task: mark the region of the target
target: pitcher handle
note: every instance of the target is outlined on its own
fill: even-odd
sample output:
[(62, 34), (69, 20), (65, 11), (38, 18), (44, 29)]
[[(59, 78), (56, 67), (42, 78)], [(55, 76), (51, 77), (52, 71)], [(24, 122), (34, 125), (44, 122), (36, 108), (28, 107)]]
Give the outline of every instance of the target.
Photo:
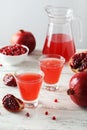
[(80, 17), (77, 17), (78, 25), (79, 23), (79, 29), (78, 27), (79, 31), (78, 29), (79, 33), (79, 40), (81, 43), (82, 39), (82, 23)]
[[(74, 17), (71, 23), (71, 27), (72, 27), (72, 33), (74, 38), (76, 37), (77, 40), (77, 43), (82, 41), (82, 23), (80, 17), (74, 16)], [(78, 24), (76, 25), (76, 23)], [(76, 29), (74, 30), (74, 28)], [(74, 23), (75, 22), (75, 23)], [(74, 25), (73, 25), (74, 24)], [(76, 26), (75, 25), (76, 25)], [(78, 27), (78, 28), (77, 28)], [(75, 31), (75, 32), (74, 32)]]

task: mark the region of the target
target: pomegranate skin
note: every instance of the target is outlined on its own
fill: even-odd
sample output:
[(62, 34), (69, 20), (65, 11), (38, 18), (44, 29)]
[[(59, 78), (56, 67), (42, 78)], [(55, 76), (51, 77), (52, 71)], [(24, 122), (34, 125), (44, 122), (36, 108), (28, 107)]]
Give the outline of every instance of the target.
[(7, 110), (11, 112), (18, 112), (22, 110), (23, 108), (24, 110), (24, 102), (21, 100), (17, 98), (13, 95), (12, 94), (8, 94), (4, 96), (2, 100), (3, 107)]
[(81, 73), (76, 73), (75, 76), (74, 74), (70, 80), (69, 85), (69, 89), (67, 90), (67, 94), (70, 95), (70, 99), (71, 98), (73, 102), (82, 107), (87, 107), (87, 72), (79, 72)]
[(34, 35), (30, 32), (22, 30), (19, 30), (19, 31), (12, 35), (10, 42), (12, 44), (18, 44), (27, 46), (29, 49), (29, 53), (30, 53), (35, 49), (36, 45), (36, 41)]
[(12, 87), (17, 87), (17, 85), (16, 81), (14, 77), (11, 73), (7, 73), (9, 74), (5, 74), (3, 78), (3, 81), (5, 85)]

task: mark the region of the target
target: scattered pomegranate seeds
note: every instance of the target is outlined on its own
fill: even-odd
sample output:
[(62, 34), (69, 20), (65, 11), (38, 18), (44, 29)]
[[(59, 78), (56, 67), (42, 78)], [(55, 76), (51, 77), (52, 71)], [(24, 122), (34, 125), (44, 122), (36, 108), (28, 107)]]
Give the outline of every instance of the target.
[(48, 115), (48, 111), (47, 112), (46, 110), (45, 115)]
[(54, 103), (55, 101), (57, 104), (58, 100), (59, 99), (54, 99)]
[(52, 120), (56, 120), (56, 117), (54, 116), (53, 115)]
[[(56, 120), (57, 119), (56, 116), (52, 116), (52, 120)], [(45, 115), (48, 115), (49, 114), (48, 111), (45, 111)]]
[(28, 117), (30, 117), (30, 113), (29, 115), (28, 111), (25, 115)]

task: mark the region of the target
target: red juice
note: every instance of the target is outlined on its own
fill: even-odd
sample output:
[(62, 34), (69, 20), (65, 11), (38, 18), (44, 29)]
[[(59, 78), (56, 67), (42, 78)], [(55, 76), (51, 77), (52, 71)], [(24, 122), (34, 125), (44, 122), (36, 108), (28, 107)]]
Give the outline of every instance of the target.
[(63, 61), (59, 59), (52, 58), (48, 58), (43, 60), (40, 62), (40, 65), (41, 69), (44, 73), (44, 79), (45, 83), (49, 84), (53, 84), (57, 83), (60, 77), (61, 72), (63, 67), (64, 61)]
[(34, 73), (23, 73), (25, 74), (20, 74), (15, 77), (17, 77), (17, 81), (18, 85), (21, 95), (24, 100), (31, 101), (37, 99), (38, 97), (39, 92), (41, 87), (42, 81), (42, 76), (40, 74)]
[(45, 42), (43, 49), (42, 53), (43, 51), (43, 54), (58, 54), (63, 56), (66, 60), (66, 62), (69, 61), (70, 57), (75, 53), (75, 47), (74, 42), (70, 37), (69, 35), (65, 34), (52, 34), (52, 36), (51, 37), (47, 36)]

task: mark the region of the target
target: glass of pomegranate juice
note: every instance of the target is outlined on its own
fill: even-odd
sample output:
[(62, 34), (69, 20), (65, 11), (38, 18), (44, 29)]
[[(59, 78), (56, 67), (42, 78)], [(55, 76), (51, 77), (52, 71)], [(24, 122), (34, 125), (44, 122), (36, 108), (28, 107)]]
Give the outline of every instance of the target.
[(42, 85), (43, 77), (44, 75), (42, 71), (37, 69), (29, 70), (25, 69), (27, 70), (21, 70), (16, 72), (15, 75), (15, 76), (17, 83), (21, 96), (24, 101), (26, 106), (30, 108), (33, 108), (38, 106), (38, 99), (40, 90)]
[(44, 73), (44, 84), (47, 90), (54, 91), (58, 89), (59, 87), (58, 88), (58, 83), (61, 73), (63, 67), (65, 62), (65, 58), (60, 55), (50, 54), (46, 55), (42, 55), (39, 60), (40, 60), (40, 67), (41, 69)]

